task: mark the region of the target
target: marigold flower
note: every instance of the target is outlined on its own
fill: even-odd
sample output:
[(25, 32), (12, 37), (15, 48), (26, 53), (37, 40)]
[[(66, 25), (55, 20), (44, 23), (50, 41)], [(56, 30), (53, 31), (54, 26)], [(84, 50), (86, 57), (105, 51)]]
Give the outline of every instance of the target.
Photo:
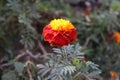
[(43, 32), (44, 40), (49, 42), (51, 46), (56, 46), (60, 47), (66, 45), (67, 45), (72, 42), (76, 40), (77, 36), (76, 29), (69, 20), (59, 19), (56, 19), (52, 20), (49, 24), (44, 27)]
[(120, 43), (120, 32), (115, 32), (113, 35), (113, 39), (114, 39), (116, 43)]
[(118, 76), (117, 72), (114, 71), (110, 71), (110, 73), (112, 80), (118, 80), (119, 79)]

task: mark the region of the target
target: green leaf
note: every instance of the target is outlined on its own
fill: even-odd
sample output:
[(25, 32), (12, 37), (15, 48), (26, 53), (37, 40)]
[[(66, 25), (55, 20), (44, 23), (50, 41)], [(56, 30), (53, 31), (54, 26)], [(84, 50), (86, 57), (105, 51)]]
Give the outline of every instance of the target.
[(89, 76), (93, 77), (98, 75), (102, 72), (99, 70), (97, 71), (91, 71), (93, 72), (89, 73)]
[(76, 67), (75, 66), (71, 66), (70, 65), (63, 67), (63, 69), (61, 70), (61, 74), (68, 75), (66, 74), (72, 75), (72, 72), (73, 74), (76, 70)]
[(15, 62), (14, 67), (15, 65), (15, 69), (18, 73), (22, 73), (24, 69), (24, 64), (20, 62)]
[(40, 76), (37, 76), (38, 80), (42, 80)]
[(18, 80), (18, 79), (14, 71), (10, 71), (2, 76), (2, 80)]
[(115, 1), (111, 4), (111, 8), (116, 11), (119, 11), (120, 13), (120, 4), (119, 6), (120, 2), (120, 1)]

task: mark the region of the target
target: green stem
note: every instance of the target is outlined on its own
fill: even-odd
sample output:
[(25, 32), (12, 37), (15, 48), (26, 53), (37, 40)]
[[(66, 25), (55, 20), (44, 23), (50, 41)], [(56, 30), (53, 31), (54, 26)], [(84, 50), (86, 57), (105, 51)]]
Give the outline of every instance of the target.
[(77, 80), (75, 79), (81, 74), (83, 77), (84, 75), (86, 79), (89, 80), (91, 79), (85, 74), (84, 73), (78, 72), (73, 78), (73, 80)]
[(77, 75), (78, 77), (81, 73), (82, 72), (78, 72), (73, 78), (73, 80), (77, 78)]

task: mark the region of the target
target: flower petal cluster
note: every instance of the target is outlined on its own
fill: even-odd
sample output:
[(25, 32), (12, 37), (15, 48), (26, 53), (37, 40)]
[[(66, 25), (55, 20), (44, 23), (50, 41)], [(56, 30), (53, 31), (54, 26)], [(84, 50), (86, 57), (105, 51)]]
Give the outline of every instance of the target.
[(116, 43), (120, 43), (120, 32), (115, 32), (113, 35), (113, 39), (114, 39)]
[(55, 46), (60, 47), (66, 45), (67, 45), (72, 42), (76, 40), (77, 38), (76, 28), (73, 26), (69, 20), (61, 19), (55, 19), (53, 20), (49, 23), (49, 24), (44, 27), (43, 32), (44, 40), (49, 42), (51, 46)]

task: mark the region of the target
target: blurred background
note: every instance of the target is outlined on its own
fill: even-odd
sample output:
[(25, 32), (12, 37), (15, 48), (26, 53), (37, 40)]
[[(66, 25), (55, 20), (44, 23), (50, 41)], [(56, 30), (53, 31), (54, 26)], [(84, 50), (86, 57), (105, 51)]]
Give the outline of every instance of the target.
[[(120, 31), (120, 0), (0, 0), (0, 76), (2, 76), (6, 70), (6, 68), (10, 68), (11, 69), (7, 63), (11, 63), (12, 59), (16, 59), (16, 56), (26, 49), (30, 50), (34, 53), (40, 52), (42, 56), (43, 55), (47, 52), (51, 53), (52, 51), (50, 45), (46, 42), (44, 42), (42, 34), (43, 27), (47, 24), (48, 24), (50, 20), (57, 18), (62, 18), (70, 20), (75, 26), (77, 28), (78, 40), (77, 40), (80, 44), (86, 50), (85, 54), (86, 60), (90, 60), (94, 62), (99, 65), (101, 70), (102, 70), (101, 77), (105, 79), (102, 80), (108, 80), (106, 79), (114, 75), (110, 74), (112, 70), (116, 75), (120, 75), (120, 47), (119, 40), (117, 43), (115, 38), (113, 36), (115, 33)], [(120, 40), (120, 36), (119, 34), (116, 38)], [(25, 57), (24, 60), (22, 57), (22, 61), (24, 61)]]

